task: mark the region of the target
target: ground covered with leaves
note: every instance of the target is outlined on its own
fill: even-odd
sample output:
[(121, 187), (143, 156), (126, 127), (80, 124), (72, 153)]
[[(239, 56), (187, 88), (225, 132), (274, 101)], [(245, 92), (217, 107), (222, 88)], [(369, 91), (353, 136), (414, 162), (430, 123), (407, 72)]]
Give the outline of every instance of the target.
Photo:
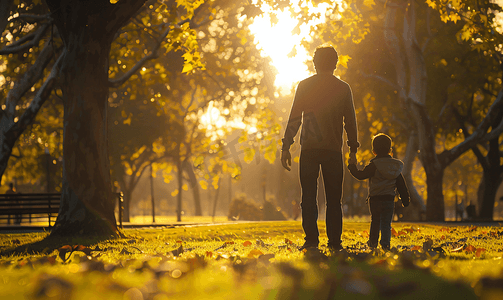
[(127, 238), (97, 242), (77, 238), (70, 240), (47, 240), (48, 233), (0, 234), (0, 299), (254, 299), (503, 299), (503, 227), (452, 226), (393, 223), (392, 251), (384, 252), (379, 249), (369, 249), (365, 246), (368, 236), (369, 223), (344, 223), (343, 241), (344, 251), (330, 252), (326, 247), (326, 236), (321, 222), (321, 244), (318, 250), (299, 251), (298, 247), (304, 242), (300, 222), (283, 221), (279, 222), (247, 222), (229, 224), (124, 230)]

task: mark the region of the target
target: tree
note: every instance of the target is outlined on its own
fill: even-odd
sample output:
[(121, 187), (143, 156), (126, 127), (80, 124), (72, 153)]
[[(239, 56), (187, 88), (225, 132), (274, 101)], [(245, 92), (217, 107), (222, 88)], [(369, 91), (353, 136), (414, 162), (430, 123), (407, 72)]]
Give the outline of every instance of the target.
[[(65, 106), (64, 129), (63, 180), (62, 205), (52, 235), (91, 234), (113, 235), (117, 233), (114, 212), (115, 202), (111, 190), (111, 186), (107, 139), (107, 123), (109, 59), (111, 45), (117, 33), (143, 5), (143, 1), (124, 1), (114, 4), (97, 1), (92, 2), (70, 1), (46, 1), (49, 7), (65, 46), (65, 54), (62, 62), (63, 94)], [(185, 39), (193, 39), (188, 24), (198, 6), (188, 2), (183, 6), (171, 6), (175, 2), (170, 2), (160, 8), (171, 22), (165, 25), (163, 38), (173, 33), (172, 40), (168, 40), (167, 50), (171, 51), (175, 45), (182, 46)], [(143, 57), (124, 77), (112, 80), (111, 84), (120, 85), (136, 72), (144, 62), (153, 58), (158, 49), (154, 49)], [(195, 54), (187, 65), (197, 64)], [(194, 50), (189, 47), (188, 51)]]
[(117, 235), (117, 230), (114, 212), (115, 203), (111, 188), (107, 138), (108, 74), (110, 48), (117, 32), (140, 8), (145, 1), (121, 1), (115, 4), (101, 1), (67, 1), (50, 0), (46, 1), (64, 45), (64, 53), (61, 57), (61, 74), (64, 103), (63, 175), (63, 182), (60, 212), (51, 235), (71, 235), (75, 234), (88, 235), (94, 234), (103, 235)]
[[(113, 215), (114, 199), (111, 193), (107, 145), (107, 97), (109, 87), (119, 87), (138, 73), (147, 62), (157, 57), (160, 50), (172, 51), (177, 50), (185, 50), (183, 72), (191, 72), (202, 66), (195, 33), (190, 27), (194, 25), (192, 18), (201, 7), (202, 2), (179, 2), (171, 1), (164, 3), (151, 2), (140, 11), (144, 1), (123, 1), (110, 3), (73, 1), (47, 1), (47, 5), (52, 13), (50, 18), (46, 15), (33, 15), (21, 17), (35, 20), (42, 24), (20, 30), (15, 28), (12, 33), (29, 32), (12, 42), (3, 40), (9, 45), (1, 50), (14, 51), (20, 48), (30, 52), (50, 26), (39, 20), (47, 20), (55, 23), (57, 31), (51, 31), (51, 43), (47, 43), (40, 53), (59, 54), (53, 73), (38, 92), (42, 96), (49, 95), (53, 84), (58, 76), (57, 72), (61, 73), (65, 115), (64, 120), (62, 206), (53, 234), (116, 234), (115, 219)], [(135, 49), (121, 47), (116, 58), (143, 55), (126, 71), (118, 58), (116, 64), (122, 68), (109, 67), (109, 61), (113, 40), (117, 41), (118, 45), (131, 43), (140, 48), (138, 39), (132, 40), (127, 31), (118, 31), (128, 23), (133, 31), (139, 27), (130, 25), (134, 23), (143, 25), (141, 35), (149, 35), (154, 43), (152, 48)], [(8, 159), (13, 148), (3, 139), (3, 149), (9, 150), (2, 157)], [(2, 129), (9, 130), (14, 118), (10, 115)], [(15, 126), (26, 123), (24, 117), (14, 126), (15, 132), (23, 132)], [(60, 45), (60, 52), (50, 51), (54, 45)], [(130, 18), (139, 12), (143, 14), (129, 23)], [(47, 58), (40, 61), (41, 69), (48, 62)], [(33, 7), (22, 3), (18, 7)], [(219, 1), (221, 5), (233, 2)], [(32, 100), (31, 104), (42, 103)], [(63, 45), (57, 43), (60, 37)], [(12, 105), (8, 102), (9, 113)], [(11, 144), (19, 137), (14, 137)], [(20, 94), (13, 90), (12, 94)], [(21, 91), (28, 89), (24, 86)], [(47, 98), (39, 97), (42, 101)], [(155, 19), (149, 16), (155, 15)]]
[[(452, 107), (460, 128), (466, 138), (470, 138), (472, 132), (483, 120), (478, 106), (485, 98), (494, 101), (498, 101), (502, 89), (501, 85), (503, 65), (503, 59), (500, 47), (503, 37), (494, 12), (501, 12), (501, 8), (498, 3), (487, 1), (478, 2), (465, 0), (455, 2), (449, 5), (441, 1), (428, 1), (429, 6), (439, 11), (444, 22), (455, 22), (461, 19), (466, 23), (457, 35), (459, 42), (470, 46), (474, 54), (485, 60), (486, 69), (485, 74), (487, 79), (476, 93), (469, 95), (466, 109), (456, 107)], [(476, 146), (472, 150), (483, 169), (483, 177), (479, 187), (478, 208), (479, 219), (492, 220), (497, 189), (503, 180), (503, 165), (501, 161), (503, 154), (501, 150), (503, 143), (499, 142), (503, 125), (503, 108), (500, 107), (490, 125), (492, 132)]]
[[(181, 218), (182, 192), (188, 188), (184, 181), (188, 183), (194, 194), (194, 215), (202, 215), (198, 178), (203, 188), (217, 181), (212, 178), (222, 173), (207, 170), (202, 163), (208, 157), (215, 157), (222, 154), (225, 139), (238, 126), (246, 126), (252, 122), (257, 122), (258, 113), (263, 113), (273, 93), (272, 80), (263, 76), (268, 66), (254, 45), (249, 42), (251, 38), (247, 28), (249, 21), (239, 20), (241, 7), (240, 2), (216, 1), (207, 6), (194, 17), (196, 24), (191, 26), (198, 38), (198, 47), (205, 69), (184, 68), (184, 60), (191, 56), (178, 52), (171, 52), (160, 55), (153, 61), (144, 65), (139, 76), (134, 75), (127, 84), (114, 91), (109, 100), (116, 117), (111, 127), (121, 141), (115, 140), (111, 147), (117, 148), (111, 153), (116, 156), (113, 160), (114, 177), (118, 179), (119, 185), (124, 192), (125, 219), (128, 219), (129, 197), (145, 167), (152, 163), (156, 171), (162, 170), (166, 183), (172, 180), (171, 171), (175, 172), (179, 187), (171, 194), (177, 197), (179, 218)], [(144, 45), (157, 45), (156, 39), (146, 36), (139, 38), (137, 32), (152, 31), (152, 36), (157, 25), (155, 13), (141, 14), (134, 18), (137, 22), (124, 28), (120, 36)], [(133, 43), (125, 57), (121, 40), (112, 56), (111, 71), (120, 74), (124, 66), (134, 65), (142, 51)], [(236, 166), (227, 164), (224, 172), (236, 172)], [(194, 170), (194, 161), (199, 169)]]
[[(16, 143), (25, 131), (34, 121), (42, 106), (50, 96), (58, 78), (61, 59), (57, 57), (61, 51), (61, 46), (49, 38), (50, 30), (52, 22), (47, 13), (47, 9), (38, 4), (30, 4), (23, 2), (16, 6), (13, 1), (2, 1), (0, 12), (0, 27), (5, 34), (0, 39), (0, 54), (6, 58), (2, 63), (0, 81), (0, 85), (3, 85), (1, 96), (4, 101), (0, 115), (0, 168), (0, 176), (4, 174)], [(17, 150), (16, 155), (21, 155), (21, 151)]]

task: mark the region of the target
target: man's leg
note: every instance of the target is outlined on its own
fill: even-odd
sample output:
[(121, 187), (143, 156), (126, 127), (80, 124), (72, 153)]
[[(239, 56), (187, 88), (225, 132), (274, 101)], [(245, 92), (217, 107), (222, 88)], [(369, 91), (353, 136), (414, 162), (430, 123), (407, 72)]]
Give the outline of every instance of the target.
[(379, 239), (379, 234), (381, 223), (381, 201), (373, 201), (369, 200), (369, 208), (371, 215), (371, 220), (369, 236), (369, 246), (373, 247), (377, 247)]
[(319, 164), (316, 151), (304, 150), (306, 151), (301, 151), (300, 160), (300, 180), (302, 192), (302, 200), (301, 204), (302, 212), (302, 226), (306, 236), (305, 238), (306, 244), (318, 246), (319, 240), (319, 233), (317, 223), (318, 216), (317, 199), (317, 182), (319, 174)]
[(342, 208), (341, 203), (343, 179), (343, 170), (342, 153), (335, 151), (328, 151), (320, 155), (323, 160), (321, 165), (323, 174), (326, 198), (326, 228), (329, 247), (336, 248), (341, 248), (342, 220)]
[(380, 224), (381, 237), (380, 244), (384, 250), (390, 250), (391, 228), (391, 222), (393, 217), (394, 205), (394, 201), (382, 201), (381, 217)]

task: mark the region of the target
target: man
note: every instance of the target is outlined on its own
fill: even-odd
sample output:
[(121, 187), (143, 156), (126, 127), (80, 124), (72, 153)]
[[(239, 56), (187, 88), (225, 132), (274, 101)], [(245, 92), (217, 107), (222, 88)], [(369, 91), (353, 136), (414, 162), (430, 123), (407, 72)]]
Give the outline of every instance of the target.
[(317, 74), (301, 81), (297, 87), (290, 115), (283, 140), (281, 159), (283, 167), (290, 171), (291, 161), (291, 155), (289, 149), (300, 126), (302, 123), (300, 166), (300, 180), (302, 192), (302, 226), (305, 233), (305, 244), (299, 249), (305, 249), (318, 246), (319, 242), (317, 195), (317, 182), (321, 166), (324, 183), (326, 199), (326, 224), (329, 250), (341, 250), (342, 218), (341, 198), (342, 194), (343, 174), (342, 137), (344, 126), (348, 139), (347, 143), (350, 148), (350, 156), (349, 161), (356, 163), (356, 153), (359, 146), (357, 138), (357, 126), (351, 88), (347, 83), (332, 75), (338, 63), (338, 54), (332, 46), (321, 46), (316, 49), (313, 59), (314, 66)]

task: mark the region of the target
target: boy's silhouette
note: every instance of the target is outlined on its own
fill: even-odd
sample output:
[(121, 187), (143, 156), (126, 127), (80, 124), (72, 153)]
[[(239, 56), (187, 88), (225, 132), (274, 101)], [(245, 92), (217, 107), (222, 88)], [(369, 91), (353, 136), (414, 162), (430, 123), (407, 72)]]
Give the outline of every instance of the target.
[(326, 202), (326, 224), (329, 248), (336, 250), (341, 249), (342, 217), (341, 201), (343, 177), (342, 136), (344, 127), (348, 137), (348, 144), (350, 148), (350, 161), (356, 161), (356, 152), (359, 145), (357, 138), (357, 128), (351, 88), (347, 83), (332, 75), (338, 63), (338, 54), (332, 46), (323, 46), (316, 49), (313, 60), (317, 74), (302, 81), (298, 84), (283, 141), (281, 160), (283, 167), (290, 171), (291, 161), (291, 156), (289, 149), (300, 126), (302, 123), (300, 166), (300, 180), (302, 192), (301, 208), (302, 212), (302, 224), (305, 234), (305, 242), (301, 249), (318, 246), (319, 242), (317, 196), (317, 182), (321, 166), (325, 188)]
[(403, 168), (403, 164), (400, 160), (392, 158), (390, 154), (392, 150), (391, 146), (392, 140), (388, 135), (381, 133), (373, 137), (372, 142), (372, 149), (375, 156), (363, 170), (358, 170), (355, 161), (350, 161), (348, 167), (352, 175), (359, 180), (369, 179), (369, 193), (368, 202), (371, 215), (371, 221), (368, 245), (373, 248), (377, 246), (380, 232), (381, 236), (380, 244), (384, 250), (390, 250), (391, 228), (391, 224), (395, 204), (394, 201), (397, 189), (404, 207), (409, 206), (409, 193), (403, 176), (401, 172)]

